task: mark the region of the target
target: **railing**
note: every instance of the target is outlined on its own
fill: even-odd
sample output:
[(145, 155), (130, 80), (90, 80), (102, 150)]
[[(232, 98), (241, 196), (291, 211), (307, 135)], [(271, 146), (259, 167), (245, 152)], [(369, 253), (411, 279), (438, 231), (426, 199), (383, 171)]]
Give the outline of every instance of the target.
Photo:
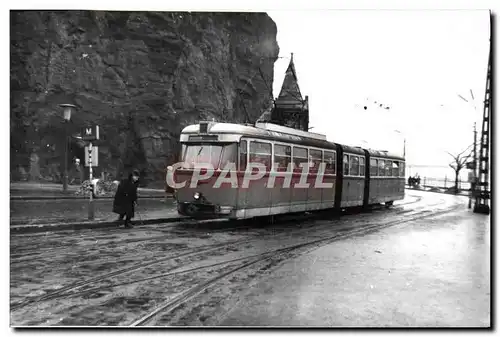
[[(420, 183), (409, 186), (407, 178), (406, 184), (407, 186), (420, 189), (430, 190), (434, 190), (438, 192), (449, 192), (453, 193), (455, 186), (455, 182), (454, 178), (450, 178), (446, 177), (442, 178), (420, 177)], [(460, 179), (458, 181), (458, 193), (462, 193), (469, 192), (471, 187), (471, 183)]]
[[(455, 178), (451, 179), (446, 177), (441, 179), (437, 178), (430, 178), (424, 177), (422, 178), (421, 179), (421, 183), (422, 187), (428, 187), (430, 188), (435, 187), (443, 189), (455, 188)], [(468, 182), (464, 182), (459, 179), (458, 182), (458, 189), (461, 190), (470, 190), (471, 186), (472, 185)]]

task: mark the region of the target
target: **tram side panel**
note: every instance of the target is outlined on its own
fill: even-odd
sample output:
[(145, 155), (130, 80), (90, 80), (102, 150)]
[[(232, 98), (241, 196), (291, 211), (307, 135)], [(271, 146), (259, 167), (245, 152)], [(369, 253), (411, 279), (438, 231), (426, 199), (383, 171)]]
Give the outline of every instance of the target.
[(335, 208), (335, 198), (337, 187), (336, 189), (337, 178), (336, 174), (337, 170), (337, 156), (336, 151), (330, 150), (324, 150), (323, 154), (324, 172), (322, 181), (327, 185), (331, 185), (331, 187), (326, 187), (321, 189), (321, 209), (331, 208)]
[[(268, 188), (269, 177), (272, 165), (272, 144), (270, 141), (258, 140), (249, 140), (248, 153), (248, 161), (251, 166), (246, 167), (246, 176), (251, 172), (251, 177), (249, 175), (246, 183), (244, 178), (239, 189), (242, 194), (241, 198), (245, 198), (244, 207), (240, 207), (236, 217), (241, 218), (249, 218), (259, 216), (269, 216), (272, 202), (272, 188)], [(251, 165), (260, 165), (263, 169), (265, 166), (265, 173), (259, 178), (251, 178), (263, 173)]]
[(292, 146), (289, 144), (276, 142), (272, 145), (274, 146), (273, 169), (269, 183), (269, 187), (272, 191), (271, 199), (272, 199), (270, 214), (279, 214), (291, 212), (291, 208), (290, 206), (292, 198), (292, 185), (293, 173), (290, 167), (292, 150)]
[(323, 181), (326, 185), (327, 184), (332, 186), (330, 187), (321, 188), (321, 209), (323, 209), (334, 208), (336, 188), (336, 176), (334, 175), (326, 175), (323, 177)]
[(293, 160), (294, 166), (292, 179), (291, 186), (291, 193), (290, 212), (302, 212), (307, 210), (308, 194), (308, 188), (304, 186), (307, 182), (307, 177), (308, 171), (307, 166), (304, 170), (304, 175), (301, 166), (308, 165), (309, 161), (308, 154), (308, 149), (305, 147), (297, 146), (293, 146), (292, 153), (293, 151)]
[(322, 208), (322, 195), (323, 189), (316, 186), (316, 179), (317, 175), (315, 174), (309, 174), (307, 179), (308, 183), (307, 194), (306, 206), (306, 210), (309, 211), (318, 210)]
[(364, 193), (365, 179), (364, 177), (360, 177), (344, 176), (343, 181), (342, 196), (341, 203), (341, 207), (354, 207), (363, 205)]
[(365, 177), (364, 164), (360, 166), (360, 162), (364, 162), (364, 155), (347, 153), (343, 153), (343, 165), (342, 167), (343, 171), (342, 188), (341, 207), (354, 207), (363, 205), (365, 189)]
[(271, 191), (271, 208), (270, 213), (275, 214), (290, 213), (290, 207), (292, 192), (291, 184), (287, 186), (287, 180), (292, 178), (293, 172), (279, 172), (279, 174), (276, 174), (275, 180), (273, 184), (269, 187)]
[(244, 200), (243, 206), (239, 204), (237, 216), (239, 218), (248, 218), (260, 216), (267, 216), (270, 214), (270, 210), (272, 199), (272, 189), (268, 188), (267, 185), (268, 174), (261, 179), (249, 181), (248, 186), (242, 185), (240, 188), (241, 195), (240, 200)]
[(402, 173), (404, 176), (404, 169), (400, 168), (404, 165), (404, 161), (393, 160), (386, 158), (370, 158), (370, 190), (369, 203), (372, 204), (389, 202), (404, 199), (404, 178), (401, 177)]

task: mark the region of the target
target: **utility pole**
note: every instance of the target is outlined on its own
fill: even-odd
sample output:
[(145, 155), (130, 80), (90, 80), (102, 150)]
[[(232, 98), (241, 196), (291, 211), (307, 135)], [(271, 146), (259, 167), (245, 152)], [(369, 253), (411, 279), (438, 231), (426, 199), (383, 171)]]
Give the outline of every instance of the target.
[(481, 139), (479, 159), (479, 178), (476, 187), (476, 192), (475, 203), (473, 213), (490, 214), (489, 198), (490, 200), (490, 192), (488, 188), (489, 172), (489, 165), (490, 151), (489, 147), (490, 143), (490, 109), (492, 102), (490, 83), (491, 73), (491, 38), (490, 41), (490, 47), (486, 82), (486, 86), (484, 104)]
[(476, 194), (477, 171), (477, 155), (476, 146), (477, 138), (476, 123), (474, 123), (474, 129), (473, 134), (474, 132), (473, 159), (473, 169), (472, 167), (473, 173), (473, 180), (469, 183), (471, 183), (471, 189), (468, 207), (470, 209), (472, 206), (472, 199), (475, 198)]

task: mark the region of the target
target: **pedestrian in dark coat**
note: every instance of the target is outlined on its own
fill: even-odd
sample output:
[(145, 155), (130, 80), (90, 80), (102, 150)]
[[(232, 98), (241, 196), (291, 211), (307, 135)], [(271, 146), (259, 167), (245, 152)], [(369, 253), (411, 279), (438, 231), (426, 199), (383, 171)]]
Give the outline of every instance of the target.
[(124, 226), (128, 228), (133, 227), (130, 221), (135, 215), (134, 209), (137, 202), (137, 192), (139, 176), (139, 172), (135, 169), (132, 174), (130, 174), (128, 179), (122, 180), (118, 186), (114, 199), (113, 208), (113, 212), (119, 214), (119, 221), (122, 221), (125, 216)]

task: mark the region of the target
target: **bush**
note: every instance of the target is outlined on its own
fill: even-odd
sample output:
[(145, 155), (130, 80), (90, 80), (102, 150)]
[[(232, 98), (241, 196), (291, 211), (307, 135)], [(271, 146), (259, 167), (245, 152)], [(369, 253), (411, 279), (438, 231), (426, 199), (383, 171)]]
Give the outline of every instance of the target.
[[(104, 196), (114, 196), (118, 185), (116, 181), (108, 181), (98, 180), (96, 186), (95, 197)], [(75, 193), (77, 195), (81, 195), (89, 197), (92, 190), (92, 186), (89, 180), (85, 180), (80, 187)]]

